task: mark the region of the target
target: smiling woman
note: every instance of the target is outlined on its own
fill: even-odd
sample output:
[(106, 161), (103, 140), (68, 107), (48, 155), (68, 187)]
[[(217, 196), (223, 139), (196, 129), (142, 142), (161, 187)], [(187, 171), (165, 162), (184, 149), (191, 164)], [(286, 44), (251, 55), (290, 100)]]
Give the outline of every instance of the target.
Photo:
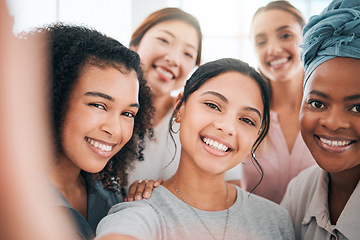
[(225, 239), (293, 239), (293, 230), (288, 214), (285, 209), (270, 201), (249, 193), (234, 185), (225, 182), (225, 172), (239, 163), (245, 156), (256, 149), (264, 138), (269, 128), (269, 96), (267, 84), (255, 70), (247, 64), (239, 60), (233, 59), (221, 59), (200, 66), (186, 83), (184, 93), (179, 96), (176, 102), (176, 107), (172, 115), (174, 121), (180, 124), (181, 155), (178, 169), (175, 174), (154, 190), (151, 198), (138, 201), (121, 203), (114, 206), (109, 213), (99, 224), (97, 231), (99, 239)]
[(358, 239), (360, 232), (358, 222), (360, 214), (360, 76), (360, 0), (334, 0), (320, 15), (312, 17), (304, 29), (303, 50), (301, 56), (305, 66), (304, 95), (300, 114), (301, 132), (305, 142), (318, 165), (304, 171), (290, 183), (282, 203), (288, 210), (291, 215), (297, 239)]
[(111, 206), (116, 203), (123, 200), (122, 189), (127, 183), (127, 169), (134, 160), (142, 157), (142, 151), (147, 134), (152, 133), (150, 121), (152, 114), (150, 91), (142, 77), (139, 57), (137, 53), (125, 47), (117, 41), (89, 28), (59, 24), (38, 28), (34, 34), (42, 34), (47, 37), (50, 43), (51, 71), (51, 107), (56, 150), (50, 169), (50, 180), (55, 191), (59, 195), (59, 200), (54, 207), (61, 209), (66, 208), (76, 224), (78, 233), (83, 239), (93, 239), (96, 227), (101, 218), (105, 216)]

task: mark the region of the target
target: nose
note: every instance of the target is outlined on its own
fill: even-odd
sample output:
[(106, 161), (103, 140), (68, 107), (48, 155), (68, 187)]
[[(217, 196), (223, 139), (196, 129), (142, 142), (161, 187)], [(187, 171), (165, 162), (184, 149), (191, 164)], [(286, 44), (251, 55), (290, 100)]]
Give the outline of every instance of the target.
[(325, 114), (320, 118), (319, 123), (330, 130), (335, 131), (339, 129), (345, 129), (350, 127), (350, 123), (345, 115), (341, 109), (334, 108), (332, 109), (328, 109), (327, 114)]
[(270, 55), (277, 55), (281, 53), (282, 52), (282, 48), (280, 43), (278, 42), (280, 41), (274, 40), (269, 40), (267, 47), (267, 53)]
[(105, 132), (109, 135), (114, 137), (122, 135), (121, 134), (121, 130), (120, 117), (114, 114), (108, 116), (101, 125), (101, 130)]
[(236, 132), (234, 120), (232, 118), (228, 117), (222, 117), (218, 119), (213, 123), (213, 124), (215, 128), (221, 131), (225, 134), (231, 136), (235, 135)]
[(165, 61), (171, 66), (173, 66), (178, 67), (180, 64), (180, 60), (181, 52), (178, 50), (173, 48), (169, 49), (169, 50), (165, 56)]

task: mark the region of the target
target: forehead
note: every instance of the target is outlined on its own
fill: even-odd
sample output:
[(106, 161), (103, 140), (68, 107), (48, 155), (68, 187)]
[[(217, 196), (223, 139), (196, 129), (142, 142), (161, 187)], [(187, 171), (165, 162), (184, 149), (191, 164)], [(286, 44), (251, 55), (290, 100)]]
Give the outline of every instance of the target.
[(153, 26), (146, 32), (144, 36), (149, 35), (160, 32), (172, 35), (177, 38), (181, 39), (184, 41), (197, 47), (199, 39), (197, 31), (194, 26), (190, 25), (190, 24), (180, 20), (168, 20), (159, 23)]
[(360, 59), (348, 58), (337, 57), (326, 61), (317, 67), (310, 76), (308, 81), (305, 86), (305, 90), (304, 94), (309, 94), (313, 90), (317, 90), (327, 94), (331, 97), (335, 98), (336, 97), (342, 98), (360, 93)]
[(128, 71), (121, 71), (115, 67), (107, 66), (103, 67), (99, 67), (88, 64), (84, 68), (81, 75), (78, 79), (73, 88), (72, 95), (77, 95), (82, 96), (85, 92), (90, 91), (96, 91), (104, 93), (109, 95), (114, 98), (123, 100), (127, 99), (131, 101), (137, 101), (138, 89), (139, 86), (136, 73), (134, 70)]
[(285, 25), (290, 27), (295, 30), (299, 31), (301, 33), (302, 30), (300, 24), (294, 15), (290, 13), (283, 10), (273, 9), (271, 10), (266, 10), (258, 14), (254, 19), (251, 28), (252, 35), (254, 35), (265, 32), (275, 31), (280, 27), (285, 26)]
[(195, 92), (197, 95), (201, 95), (205, 92), (212, 91), (220, 93), (226, 97), (230, 102), (240, 105), (250, 105), (255, 107), (261, 110), (263, 105), (262, 100), (260, 89), (258, 85), (255, 80), (238, 72), (233, 71), (229, 72), (223, 73), (208, 80)]

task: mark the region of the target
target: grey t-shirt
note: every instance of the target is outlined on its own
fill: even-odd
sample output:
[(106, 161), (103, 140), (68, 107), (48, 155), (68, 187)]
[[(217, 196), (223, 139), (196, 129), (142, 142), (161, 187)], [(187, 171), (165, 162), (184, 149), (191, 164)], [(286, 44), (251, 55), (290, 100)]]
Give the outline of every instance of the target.
[[(151, 198), (139, 201), (119, 203), (113, 206), (110, 210), (108, 216), (102, 219), (97, 228), (97, 236), (99, 237), (112, 233), (117, 233), (132, 236), (142, 240), (177, 239), (195, 239), (199, 240), (212, 238), (206, 229), (188, 205), (180, 200), (164, 187), (160, 186), (153, 191)], [(293, 227), (288, 212), (280, 206), (270, 201), (247, 192), (237, 187), (237, 199), (234, 205), (229, 208), (229, 215), (225, 238), (226, 239), (295, 239)], [(194, 209), (211, 232), (217, 239), (222, 239), (224, 230), (227, 211), (205, 211)]]

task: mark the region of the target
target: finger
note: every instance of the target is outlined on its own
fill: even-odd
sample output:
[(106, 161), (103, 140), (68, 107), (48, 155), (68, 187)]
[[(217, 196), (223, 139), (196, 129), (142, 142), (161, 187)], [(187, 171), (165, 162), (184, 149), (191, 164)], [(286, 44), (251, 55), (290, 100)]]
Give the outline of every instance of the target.
[(153, 180), (149, 180), (146, 185), (143, 195), (143, 199), (144, 198), (148, 199), (150, 197), (154, 187), (155, 181)]
[(138, 183), (134, 198), (136, 200), (141, 200), (143, 198), (143, 194), (145, 190), (145, 188), (148, 182), (148, 180), (144, 180), (142, 181), (139, 183)]
[(134, 200), (135, 195), (139, 184), (140, 182), (141, 184), (142, 180), (137, 180), (135, 181), (130, 185), (128, 195), (125, 199), (125, 201), (129, 201), (129, 202)]
[(162, 178), (158, 178), (154, 184), (154, 187), (158, 187), (159, 186), (163, 183), (163, 179)]

